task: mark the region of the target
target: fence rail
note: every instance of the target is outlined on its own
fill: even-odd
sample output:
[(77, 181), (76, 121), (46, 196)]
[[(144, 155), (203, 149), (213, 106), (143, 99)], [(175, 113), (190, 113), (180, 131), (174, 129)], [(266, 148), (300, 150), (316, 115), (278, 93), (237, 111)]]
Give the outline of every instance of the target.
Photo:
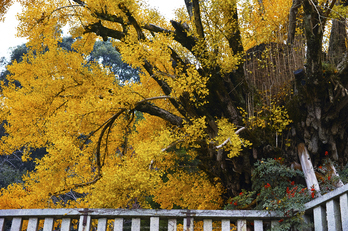
[(326, 230), (331, 231), (340, 231), (338, 230), (348, 231), (348, 184), (345, 185), (315, 199), (305, 204), (306, 212), (306, 219), (308, 219), (314, 223), (314, 231), (322, 231)]
[[(118, 231), (125, 230), (138, 231), (142, 230), (159, 231), (161, 225), (161, 230), (176, 231), (179, 226), (185, 231), (189, 231), (194, 230), (194, 221), (202, 221), (202, 228), (199, 230), (209, 231), (213, 231), (213, 222), (220, 221), (218, 230), (227, 231), (235, 228), (239, 231), (247, 231), (251, 230), (260, 231), (272, 229), (279, 224), (279, 220), (284, 218), (281, 213), (257, 210), (154, 210), (136, 209), (132, 210), (118, 209), (15, 209), (13, 210), (0, 210), (0, 231), (21, 231), (23, 227), (29, 231), (37, 231), (39, 227), (43, 231), (51, 231), (55, 230), (67, 231), (71, 231), (75, 220), (78, 225), (76, 231), (90, 231), (93, 227), (93, 231)], [(305, 218), (306, 222), (313, 222), (315, 231), (327, 230), (332, 231), (348, 231), (348, 184), (305, 204), (306, 211)], [(148, 224), (149, 228), (141, 227), (144, 222)], [(129, 228), (124, 225), (129, 223)]]
[(52, 231), (54, 227), (54, 220), (61, 220), (60, 231), (70, 231), (72, 219), (79, 219), (78, 231), (91, 230), (91, 220), (98, 219), (96, 231), (105, 231), (108, 223), (107, 221), (112, 221), (113, 231), (123, 230), (124, 220), (131, 220), (131, 231), (141, 231), (141, 220), (147, 219), (150, 223), (149, 228), (150, 231), (158, 231), (160, 220), (167, 223), (165, 230), (172, 231), (177, 230), (177, 223), (182, 224), (183, 230), (193, 230), (194, 221), (203, 221), (203, 231), (213, 230), (213, 221), (221, 221), (221, 231), (231, 231), (231, 224), (235, 224), (236, 229), (242, 231), (247, 231), (247, 220), (253, 223), (254, 230), (263, 230), (264, 226), (276, 225), (283, 216), (276, 212), (272, 212), (255, 210), (149, 210), (137, 209), (133, 210), (117, 209), (38, 209), (17, 209), (15, 210), (0, 210), (0, 231), (3, 231), (6, 218), (12, 218), (11, 231), (20, 231), (24, 220), (29, 220), (27, 227), (27, 231), (36, 231), (38, 226), (38, 220), (44, 219), (43, 231)]

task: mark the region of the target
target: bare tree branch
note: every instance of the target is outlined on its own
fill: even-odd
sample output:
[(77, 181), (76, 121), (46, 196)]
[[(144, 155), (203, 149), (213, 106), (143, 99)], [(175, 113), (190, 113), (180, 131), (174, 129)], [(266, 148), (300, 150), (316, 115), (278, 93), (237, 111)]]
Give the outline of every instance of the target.
[(102, 37), (104, 41), (107, 41), (108, 37), (109, 37), (121, 40), (125, 35), (124, 33), (119, 31), (110, 29), (105, 27), (101, 24), (101, 21), (98, 22), (87, 26), (86, 25), (84, 33), (88, 33), (93, 32), (98, 35)]
[(199, 0), (192, 0), (193, 5), (193, 9), (194, 21), (197, 32), (200, 39), (204, 39), (204, 35), (203, 26), (201, 21), (200, 8), (199, 4)]
[(173, 34), (176, 32), (162, 28), (153, 24), (146, 24), (142, 27), (145, 29), (153, 32), (164, 33)]
[(87, 5), (84, 1), (78, 0), (73, 0), (73, 1), (81, 6), (85, 7)]
[(190, 18), (191, 20), (193, 16), (193, 7), (192, 0), (185, 0), (185, 3), (187, 10), (188, 13)]

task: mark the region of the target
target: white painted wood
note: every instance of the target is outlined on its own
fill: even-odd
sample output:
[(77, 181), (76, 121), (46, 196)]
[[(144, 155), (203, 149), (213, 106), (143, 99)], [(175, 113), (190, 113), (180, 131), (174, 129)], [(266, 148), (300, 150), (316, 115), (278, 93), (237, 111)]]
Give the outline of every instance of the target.
[(221, 231), (230, 231), (230, 220), (228, 219), (222, 219), (221, 222)]
[[(78, 231), (90, 231), (91, 223), (91, 216), (87, 215), (85, 219), (85, 216), (83, 214), (81, 217), (80, 215), (79, 224)], [(86, 222), (84, 225), (84, 219)]]
[(115, 218), (114, 223), (114, 231), (122, 231), (123, 229), (123, 218)]
[(3, 231), (4, 229), (5, 223), (5, 219), (4, 218), (0, 218), (0, 231)]
[(18, 217), (12, 219), (12, 223), (10, 231), (21, 231), (22, 222), (22, 218), (16, 218)]
[(302, 168), (303, 172), (305, 176), (306, 184), (309, 191), (313, 188), (312, 187), (316, 190), (317, 194), (320, 192), (320, 189), (318, 181), (315, 175), (314, 169), (308, 152), (306, 147), (304, 143), (300, 143), (298, 146), (298, 154)]
[(168, 231), (176, 231), (177, 229), (177, 220), (175, 219), (168, 219)]
[(193, 231), (194, 229), (194, 219), (192, 218), (184, 218), (183, 221), (183, 231)]
[[(147, 218), (154, 216), (170, 218), (175, 219), (187, 217), (187, 210), (181, 210), (177, 209), (169, 210), (141, 209), (90, 209), (88, 215), (108, 218), (113, 219), (116, 217), (130, 217)], [(194, 214), (194, 217), (198, 218), (225, 219), (232, 219), (234, 220), (242, 218), (253, 220), (258, 219), (273, 217), (276, 219), (283, 217), (278, 213), (273, 211), (257, 210), (190, 210), (190, 213)], [(59, 219), (65, 217), (80, 217), (82, 210), (80, 209), (69, 209), (18, 209), (0, 210), (0, 217), (37, 217), (41, 219), (48, 217), (53, 217)], [(348, 184), (338, 189), (338, 196), (348, 190)]]
[[(305, 204), (305, 209), (308, 210), (315, 208), (316, 206), (324, 204), (332, 198), (337, 197), (348, 192), (348, 184), (345, 185), (321, 196)], [(1, 213), (1, 209), (0, 211)]]
[(254, 220), (254, 230), (257, 231), (263, 231), (263, 221), (261, 220)]
[(106, 231), (107, 223), (107, 218), (99, 218), (98, 221), (97, 231)]
[(338, 202), (332, 199), (326, 203), (326, 214), (328, 225), (328, 231), (334, 231), (341, 230), (341, 223), (340, 214), (340, 210)]
[(246, 220), (238, 219), (237, 222), (237, 231), (247, 231), (247, 224)]
[(38, 225), (38, 218), (34, 218), (36, 217), (32, 218), (29, 218), (28, 224), (27, 231), (37, 231)]
[(341, 215), (342, 229), (344, 231), (348, 231), (348, 193), (346, 193), (340, 196), (340, 211)]
[(314, 225), (314, 230), (317, 231), (322, 231), (327, 230), (326, 212), (324, 207), (320, 206), (318, 206), (313, 209)]
[(212, 219), (204, 219), (203, 222), (203, 231), (212, 231)]
[(54, 222), (54, 218), (48, 217), (50, 218), (45, 218), (44, 223), (43, 231), (52, 231), (53, 229)]
[(62, 221), (61, 227), (61, 231), (70, 231), (71, 225), (71, 218), (63, 218)]
[(131, 231), (140, 231), (141, 221), (141, 219), (139, 218), (132, 218), (132, 220)]
[(159, 231), (159, 217), (150, 217), (150, 231)]

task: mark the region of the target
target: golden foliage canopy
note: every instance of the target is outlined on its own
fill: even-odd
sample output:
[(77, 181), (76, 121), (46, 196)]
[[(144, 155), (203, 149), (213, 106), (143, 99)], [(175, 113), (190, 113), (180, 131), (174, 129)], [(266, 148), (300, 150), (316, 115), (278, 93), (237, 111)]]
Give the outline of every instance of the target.
[[(129, 208), (138, 203), (145, 208), (151, 207), (149, 196), (163, 208), (171, 209), (175, 206), (193, 209), (219, 209), (223, 203), (222, 195), (227, 190), (221, 182), (221, 175), (210, 174), (206, 165), (223, 149), (229, 162), (252, 143), (240, 138), (236, 131), (242, 124), (238, 110), (239, 88), (244, 78), (242, 67), (244, 50), (263, 42), (276, 42), (284, 40), (291, 0), (263, 0), (263, 6), (259, 5), (259, 1), (247, 1), (243, 7), (239, 7), (236, 0), (221, 0), (193, 1), (188, 14), (184, 9), (177, 9), (175, 19), (169, 22), (156, 10), (150, 9), (144, 0), (53, 0), (49, 1), (33, 0), (19, 0), (24, 9), (20, 16), (19, 35), (28, 38), (30, 51), (20, 63), (15, 63), (7, 68), (11, 73), (8, 84), (2, 84), (1, 113), (8, 136), (2, 137), (1, 144), (2, 153), (8, 154), (22, 148), (24, 161), (30, 159), (30, 151), (46, 146), (48, 154), (36, 162), (36, 170), (25, 175), (23, 184), (14, 184), (5, 189), (1, 189), (0, 208), (39, 208), (59, 206)], [(96, 62), (86, 62), (95, 42), (101, 39), (111, 41), (116, 50), (122, 54), (123, 61), (140, 70), (140, 82), (121, 82), (106, 68)], [(53, 203), (52, 198), (71, 190), (84, 193), (85, 197), (67, 203)], [(58, 45), (62, 38), (61, 30), (67, 26), (74, 39), (73, 51), (65, 50)], [(233, 170), (221, 165), (221, 172)], [(195, 161), (202, 162), (199, 170)]]

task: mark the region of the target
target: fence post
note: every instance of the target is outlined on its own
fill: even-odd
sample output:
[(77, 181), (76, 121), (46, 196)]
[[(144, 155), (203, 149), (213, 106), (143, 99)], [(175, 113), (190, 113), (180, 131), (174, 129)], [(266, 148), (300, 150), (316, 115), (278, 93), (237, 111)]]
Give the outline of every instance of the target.
[(168, 219), (168, 231), (176, 231), (177, 229), (177, 220), (175, 219)]
[(21, 231), (22, 222), (22, 218), (13, 218), (12, 220), (11, 231)]
[(0, 218), (0, 231), (3, 231), (4, 230), (4, 226), (5, 220), (4, 218)]
[(159, 231), (159, 217), (150, 217), (150, 231)]
[(254, 230), (257, 231), (263, 231), (263, 221), (261, 220), (254, 220)]
[(107, 221), (107, 219), (105, 218), (99, 218), (98, 221), (97, 231), (106, 231)]
[(203, 231), (212, 231), (212, 219), (204, 219), (203, 222)]
[(327, 230), (326, 212), (324, 208), (322, 206), (318, 206), (313, 209), (314, 225), (314, 229), (317, 231), (322, 231)]
[(341, 230), (341, 229), (340, 210), (338, 202), (332, 199), (326, 203), (326, 213), (328, 225), (328, 230), (331, 231)]
[(132, 220), (131, 231), (140, 231), (141, 221), (141, 219), (139, 218), (132, 218)]
[(221, 230), (224, 231), (230, 231), (230, 220), (226, 219), (222, 219), (221, 222)]
[(348, 231), (348, 193), (346, 193), (340, 196), (340, 208), (342, 223), (342, 230), (344, 231)]
[(123, 218), (115, 218), (114, 223), (114, 231), (122, 231), (123, 229)]
[[(62, 221), (61, 227), (61, 231), (70, 231), (71, 225), (71, 218), (63, 218)], [(36, 228), (35, 231), (37, 230)]]
[(246, 220), (242, 220), (240, 219), (238, 220), (237, 221), (237, 231), (247, 231), (247, 225)]

